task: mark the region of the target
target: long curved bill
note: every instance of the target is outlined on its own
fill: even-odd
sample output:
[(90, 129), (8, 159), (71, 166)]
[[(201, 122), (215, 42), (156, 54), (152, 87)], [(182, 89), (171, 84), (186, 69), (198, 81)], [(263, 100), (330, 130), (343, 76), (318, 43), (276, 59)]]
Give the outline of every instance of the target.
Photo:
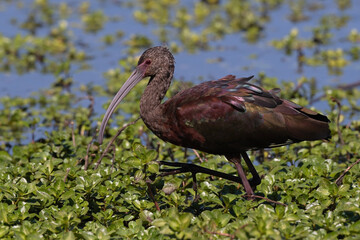
[(115, 110), (117, 106), (122, 100), (138, 82), (144, 78), (144, 72), (143, 68), (139, 67), (137, 67), (132, 73), (131, 75), (117, 93), (111, 102), (105, 114), (101, 124), (100, 131), (98, 136), (98, 140), (99, 144), (102, 144), (104, 132), (107, 124), (111, 116)]

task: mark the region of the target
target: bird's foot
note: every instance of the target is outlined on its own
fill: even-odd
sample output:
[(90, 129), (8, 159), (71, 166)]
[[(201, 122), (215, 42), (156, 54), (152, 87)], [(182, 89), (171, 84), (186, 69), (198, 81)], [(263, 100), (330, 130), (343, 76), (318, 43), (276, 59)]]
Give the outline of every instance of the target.
[(256, 199), (255, 195), (256, 196), (253, 192), (253, 194), (250, 194), (246, 193), (245, 195), (242, 195), (248, 200), (254, 201)]

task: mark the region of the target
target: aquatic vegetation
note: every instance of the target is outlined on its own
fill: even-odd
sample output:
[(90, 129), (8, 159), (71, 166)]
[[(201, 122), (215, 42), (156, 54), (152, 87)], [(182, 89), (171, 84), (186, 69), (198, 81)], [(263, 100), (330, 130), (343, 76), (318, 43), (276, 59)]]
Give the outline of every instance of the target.
[[(244, 239), (253, 238), (294, 239), (302, 238), (325, 239), (349, 239), (360, 235), (360, 162), (359, 80), (360, 36), (353, 9), (360, 9), (355, 1), (345, 0), (318, 2), (300, 0), (188, 1), (169, 0), (149, 1), (88, 1), (9, 0), (0, 2), (0, 17), (2, 24), (0, 41), (0, 238), (58, 239)], [(133, 123), (139, 116), (139, 100), (147, 81), (141, 83), (127, 97), (110, 121), (111, 125), (106, 129), (104, 143), (101, 147), (93, 140), (105, 108), (133, 69), (141, 52), (149, 46), (166, 44), (175, 55), (177, 66), (174, 82), (165, 97), (171, 97), (179, 91), (201, 81), (212, 80), (227, 74), (245, 75), (255, 74), (254, 82), (268, 89), (281, 87), (280, 96), (321, 111), (329, 117), (332, 136), (330, 141), (303, 142), (270, 150), (248, 151), (263, 179), (255, 192), (260, 198), (254, 201), (247, 201), (239, 184), (201, 174), (197, 175), (197, 190), (190, 174), (158, 177), (160, 167), (158, 161), (192, 162), (204, 167), (232, 174), (237, 171), (224, 158), (175, 146), (161, 141), (148, 130), (141, 120)], [(106, 146), (124, 125), (124, 129), (106, 152)], [(348, 167), (352, 168), (340, 177)]]

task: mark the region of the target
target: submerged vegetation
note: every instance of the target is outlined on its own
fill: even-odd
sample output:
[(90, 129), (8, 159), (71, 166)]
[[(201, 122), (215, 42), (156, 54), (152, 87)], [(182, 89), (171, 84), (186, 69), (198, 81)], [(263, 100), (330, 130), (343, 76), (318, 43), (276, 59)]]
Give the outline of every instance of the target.
[[(357, 239), (360, 235), (360, 148), (359, 93), (360, 29), (349, 27), (356, 20), (351, 9), (359, 7), (351, 0), (329, 0), (336, 11), (329, 10), (328, 2), (299, 0), (195, 1), (162, 0), (158, 1), (91, 1), (7, 0), (0, 3), (0, 18), (4, 20), (0, 34), (0, 206), (0, 239), (174, 239)], [(155, 178), (160, 168), (158, 161), (192, 162), (208, 168), (236, 175), (236, 169), (222, 157), (192, 151), (163, 142), (151, 133), (141, 121), (135, 121), (139, 116), (139, 100), (147, 81), (142, 82), (126, 98), (105, 133), (105, 143), (101, 146), (93, 141), (103, 113), (113, 95), (127, 78), (137, 62), (137, 57), (147, 47), (166, 44), (176, 56), (186, 54), (189, 59), (204, 52), (212, 52), (212, 57), (205, 67), (209, 69), (226, 63), (221, 54), (224, 50), (233, 55), (239, 55), (237, 48), (265, 49), (272, 54), (271, 59), (260, 51), (247, 57), (250, 62), (270, 64), (271, 68), (255, 72), (255, 82), (267, 89), (281, 87), (281, 96), (299, 104), (311, 107), (316, 106), (329, 117), (332, 136), (330, 141), (305, 142), (261, 151), (252, 151), (250, 155), (263, 179), (255, 192), (260, 197), (254, 201), (245, 200), (242, 185), (203, 174), (197, 174), (197, 191), (193, 187), (193, 178), (188, 174)], [(188, 75), (178, 70), (167, 97), (194, 83), (179, 80)], [(232, 62), (239, 70), (225, 73), (241, 75), (239, 68), (250, 72), (255, 69), (250, 63)], [(32, 85), (36, 78), (44, 79), (38, 90), (32, 93), (27, 91), (26, 85)], [(273, 69), (283, 70), (294, 67), (294, 73), (290, 76), (274, 75)], [(7, 93), (5, 84), (14, 84), (19, 93)], [(122, 127), (121, 133), (110, 148), (105, 150), (106, 146)], [(274, 36), (272, 30), (285, 27), (284, 34)], [(17, 13), (6, 19), (5, 12), (10, 10)], [(118, 63), (113, 59), (108, 62), (107, 55), (111, 55)], [(214, 80), (200, 75), (201, 80)], [(189, 63), (195, 71), (194, 59)], [(271, 65), (277, 58), (280, 65)], [(334, 78), (342, 82), (330, 82)], [(281, 25), (274, 28), (274, 22)]]

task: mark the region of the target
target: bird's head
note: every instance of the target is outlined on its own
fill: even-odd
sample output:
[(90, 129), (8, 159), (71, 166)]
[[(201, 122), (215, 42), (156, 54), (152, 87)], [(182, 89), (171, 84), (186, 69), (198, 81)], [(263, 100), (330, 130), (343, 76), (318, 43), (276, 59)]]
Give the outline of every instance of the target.
[(139, 59), (137, 69), (139, 69), (139, 71), (143, 70), (144, 77), (152, 77), (159, 73), (159, 71), (166, 70), (164, 69), (169, 69), (169, 67), (173, 67), (174, 63), (174, 58), (168, 48), (160, 46), (150, 48), (145, 51), (141, 56)]
[(111, 102), (106, 112), (102, 121), (98, 137), (98, 142), (101, 144), (103, 140), (104, 131), (107, 124), (111, 116), (115, 110), (117, 106), (122, 100), (130, 91), (133, 87), (143, 79), (147, 77), (153, 77), (161, 71), (170, 65), (174, 66), (174, 57), (166, 47), (159, 46), (157, 47), (149, 48), (142, 54), (138, 62), (137, 66), (130, 76), (117, 93)]

